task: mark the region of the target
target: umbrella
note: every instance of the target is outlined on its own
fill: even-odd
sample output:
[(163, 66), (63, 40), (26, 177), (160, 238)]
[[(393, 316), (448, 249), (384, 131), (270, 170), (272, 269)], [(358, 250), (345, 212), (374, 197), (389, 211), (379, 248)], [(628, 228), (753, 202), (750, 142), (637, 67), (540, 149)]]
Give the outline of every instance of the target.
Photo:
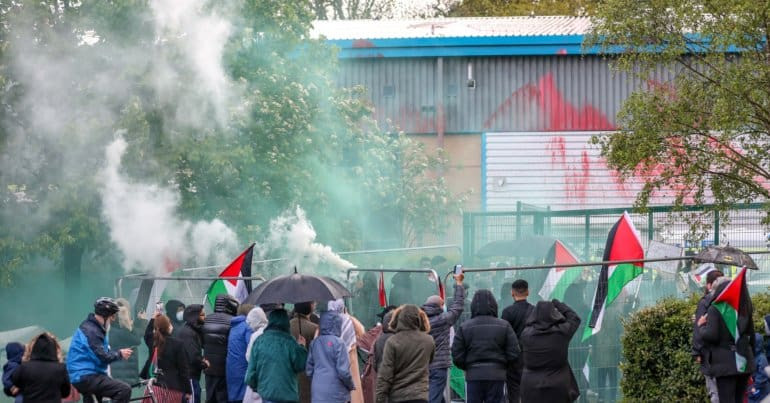
[(479, 249), (476, 253), (477, 256), (482, 257), (504, 256), (521, 257), (544, 258), (557, 239), (545, 236), (530, 236), (517, 240), (503, 240), (490, 242)]
[(703, 250), (692, 258), (697, 262), (706, 262), (736, 266), (740, 267), (744, 266), (750, 269), (758, 270), (758, 267), (751, 257), (740, 249), (729, 246), (714, 246), (712, 245)]
[(311, 301), (328, 301), (351, 296), (350, 292), (340, 283), (327, 277), (297, 273), (295, 268), (295, 273), (288, 275), (280, 276), (264, 282), (251, 292), (244, 302), (256, 305), (272, 303), (295, 303)]

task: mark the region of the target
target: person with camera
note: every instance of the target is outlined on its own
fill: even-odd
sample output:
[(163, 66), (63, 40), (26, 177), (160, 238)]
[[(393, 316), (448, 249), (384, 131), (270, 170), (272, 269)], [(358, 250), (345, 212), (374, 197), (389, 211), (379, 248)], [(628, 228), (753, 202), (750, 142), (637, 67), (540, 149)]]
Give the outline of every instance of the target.
[(114, 403), (123, 403), (129, 401), (131, 390), (129, 385), (123, 382), (114, 380), (108, 376), (107, 371), (109, 364), (116, 361), (129, 359), (133, 351), (129, 348), (117, 350), (111, 350), (107, 336), (111, 323), (115, 321), (119, 308), (113, 299), (106, 297), (101, 297), (94, 303), (94, 311), (81, 324), (73, 336), (67, 356), (67, 369), (71, 383), (82, 395), (92, 395), (98, 398), (109, 397)]

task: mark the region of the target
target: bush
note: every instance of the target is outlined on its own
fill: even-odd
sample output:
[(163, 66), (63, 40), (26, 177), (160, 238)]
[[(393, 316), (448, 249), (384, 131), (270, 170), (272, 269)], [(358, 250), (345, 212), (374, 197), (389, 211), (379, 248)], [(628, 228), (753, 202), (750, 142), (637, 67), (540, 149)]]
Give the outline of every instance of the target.
[[(707, 401), (705, 382), (698, 365), (691, 356), (693, 315), (700, 295), (694, 295), (686, 300), (667, 298), (655, 305), (635, 312), (624, 323), (624, 333), (622, 340), (624, 359), (620, 366), (623, 375), (621, 385), (624, 401), (631, 402), (674, 401)], [(762, 317), (770, 312), (770, 293), (752, 295), (755, 329), (761, 333), (765, 332)]]

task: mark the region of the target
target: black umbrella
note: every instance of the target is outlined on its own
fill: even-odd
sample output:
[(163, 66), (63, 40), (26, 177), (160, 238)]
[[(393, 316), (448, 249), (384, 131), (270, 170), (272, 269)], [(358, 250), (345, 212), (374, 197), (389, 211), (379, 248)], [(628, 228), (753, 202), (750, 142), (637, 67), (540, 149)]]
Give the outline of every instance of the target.
[(557, 239), (546, 236), (529, 236), (518, 240), (503, 240), (490, 242), (479, 249), (476, 253), (476, 255), (483, 258), (486, 257), (503, 256), (533, 258), (544, 258)]
[(280, 276), (264, 282), (251, 292), (244, 302), (256, 305), (275, 303), (295, 303), (311, 301), (327, 301), (351, 296), (350, 292), (340, 283), (327, 277), (296, 273), (296, 268), (295, 273), (288, 275)]
[(694, 260), (698, 262), (706, 262), (736, 266), (740, 267), (744, 266), (750, 269), (758, 270), (758, 267), (752, 258), (747, 254), (741, 250), (728, 245), (726, 246), (710, 246), (703, 250), (694, 257)]

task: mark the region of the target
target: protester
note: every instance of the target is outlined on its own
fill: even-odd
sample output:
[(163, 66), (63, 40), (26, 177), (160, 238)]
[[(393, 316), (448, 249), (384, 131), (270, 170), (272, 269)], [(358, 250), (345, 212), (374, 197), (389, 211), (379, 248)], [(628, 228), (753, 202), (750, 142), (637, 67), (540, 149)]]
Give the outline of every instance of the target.
[[(699, 318), (697, 323), (704, 347), (709, 353), (708, 367), (710, 375), (714, 377), (716, 381), (719, 403), (734, 403), (743, 401), (750, 375), (755, 369), (753, 346), (755, 342), (751, 307), (747, 310), (745, 318), (742, 312), (737, 321), (737, 337), (733, 336), (717, 308), (712, 305), (708, 308), (707, 313)], [(725, 277), (720, 277), (714, 281), (712, 288), (713, 295), (718, 297), (731, 281)], [(739, 368), (737, 365), (736, 354), (746, 359), (745, 368)]]
[(130, 305), (128, 301), (122, 298), (119, 298), (115, 301), (119, 309), (117, 316), (117, 320), (111, 327), (109, 333), (110, 346), (117, 350), (124, 348), (130, 348), (133, 353), (127, 360), (116, 361), (110, 365), (110, 374), (113, 378), (124, 382), (130, 385), (136, 384), (139, 380), (139, 372), (137, 348), (141, 344), (143, 328), (139, 326), (145, 322), (139, 321), (135, 324), (131, 316)]
[[(529, 290), (527, 281), (522, 279), (518, 279), (511, 284), (510, 293), (513, 298), (514, 303), (504, 309), (501, 315), (502, 319), (508, 322), (515, 333), (521, 348), (521, 334), (525, 327), (527, 319), (535, 307), (527, 301), (529, 294)], [(520, 385), (523, 368), (523, 361), (521, 356), (511, 365), (507, 367), (506, 376), (507, 398), (509, 403), (518, 403), (520, 400)]]
[(260, 395), (264, 402), (297, 402), (299, 398), (296, 374), (305, 369), (307, 354), (305, 339), (300, 335), (297, 341), (290, 334), (288, 313), (282, 309), (277, 309), (270, 312), (268, 316), (268, 324), (263, 334), (257, 337), (252, 347), (245, 380), (248, 385)]
[(466, 386), (466, 402), (471, 403), (498, 403), (503, 401), (507, 368), (515, 362), (520, 352), (518, 341), (514, 332), (508, 322), (497, 318), (497, 303), (491, 291), (482, 288), (475, 293), (471, 303), (471, 319), (465, 321), (456, 333), (452, 349), (452, 358), (457, 367), (465, 371)]
[(237, 313), (238, 301), (230, 295), (220, 293), (215, 300), (214, 313), (207, 316), (202, 327), (204, 358), (209, 362), (209, 366), (205, 369), (206, 395), (206, 401), (210, 403), (219, 402), (219, 403), (228, 402), (226, 375), (227, 342), (232, 318)]
[(755, 361), (756, 368), (752, 376), (753, 382), (749, 390), (748, 399), (748, 403), (760, 403), (770, 392), (770, 381), (766, 372), (768, 369), (768, 361), (765, 355), (763, 344), (763, 336), (759, 333), (755, 333), (755, 343), (754, 347)]
[(364, 334), (364, 330), (363, 326), (354, 316), (347, 314), (343, 299), (339, 299), (335, 301), (329, 301), (327, 305), (327, 310), (338, 313), (342, 319), (342, 324), (341, 337), (348, 350), (350, 365), (350, 371), (355, 384), (355, 388), (351, 393), (351, 403), (363, 403), (363, 396), (361, 384), (360, 373), (357, 356), (357, 346), (356, 342), (357, 338)]
[(190, 381), (190, 368), (185, 349), (181, 341), (173, 336), (173, 326), (168, 316), (160, 314), (154, 319), (154, 325), (155, 329), (153, 339), (154, 352), (157, 358), (157, 366), (159, 370), (157, 376), (157, 384), (167, 389), (178, 392), (183, 395), (185, 399), (189, 400), (192, 395), (192, 389)]
[(379, 310), (378, 278), (376, 274), (372, 272), (365, 272), (360, 280), (356, 284), (356, 288), (352, 299), (352, 303), (355, 311), (365, 328), (369, 328), (375, 325), (376, 314)]
[(528, 317), (520, 339), (524, 368), (522, 373), (520, 394), (522, 402), (571, 402), (577, 399), (580, 393), (577, 383), (568, 361), (569, 344), (581, 321), (577, 314), (565, 304), (555, 299), (551, 301), (539, 301)]
[(19, 392), (18, 387), (13, 386), (11, 379), (13, 373), (21, 364), (25, 348), (21, 343), (15, 342), (6, 343), (5, 349), (7, 361), (4, 365), (2, 379), (4, 392), (7, 396), (15, 398), (15, 403), (21, 403), (23, 397)]
[(412, 303), (413, 296), (412, 293), (412, 283), (411, 274), (408, 272), (396, 272), (391, 279), (391, 289), (388, 298), (388, 303), (398, 306), (405, 304)]
[(131, 390), (129, 385), (123, 382), (111, 379), (107, 374), (108, 365), (122, 359), (128, 359), (132, 354), (132, 350), (127, 348), (115, 351), (110, 348), (107, 333), (119, 310), (117, 305), (111, 298), (103, 297), (96, 300), (94, 307), (94, 313), (89, 314), (87, 319), (83, 321), (72, 337), (67, 357), (67, 369), (70, 381), (81, 394), (85, 395), (111, 398), (114, 403), (126, 403), (130, 397)]
[[(359, 352), (365, 354), (364, 367), (361, 377), (362, 391), (365, 403), (375, 403), (375, 397), (376, 380), (377, 374), (375, 360), (375, 347), (377, 341), (383, 333), (383, 324), (379, 322), (371, 328), (363, 335), (357, 339)], [(393, 306), (388, 306), (375, 316), (380, 320), (388, 313), (397, 307)]]
[(445, 403), (444, 392), (447, 383), (448, 371), (451, 364), (450, 337), (450, 330), (463, 311), (465, 298), (463, 284), (464, 274), (455, 275), (454, 296), (452, 304), (445, 313), (444, 308), (444, 301), (437, 295), (429, 296), (422, 308), (430, 320), (430, 336), (434, 339), (435, 349), (435, 357), (429, 365), (429, 403)]
[(61, 361), (61, 349), (55, 337), (49, 333), (42, 333), (31, 340), (27, 346), (22, 364), (14, 371), (11, 377), (12, 384), (18, 389), (25, 402), (58, 403), (70, 394), (70, 384), (66, 367)]
[[(315, 307), (315, 302), (304, 302), (295, 304), (294, 309), (294, 316), (290, 321), (290, 333), (297, 340), (301, 334), (305, 339), (308, 347), (312, 342), (318, 330), (319, 326), (314, 323), (310, 320), (310, 316)], [(311, 380), (304, 371), (297, 374), (299, 390), (299, 403), (311, 403)]]
[(341, 337), (342, 318), (335, 312), (327, 311), (321, 317), (320, 334), (310, 345), (305, 372), (312, 381), (312, 403), (331, 403), (350, 402), (351, 392), (355, 387), (350, 371), (349, 355)]
[(395, 329), (391, 326), (391, 322), (394, 310), (398, 308), (394, 308), (383, 315), (382, 326), (382, 332), (378, 339), (375, 341), (374, 352), (374, 367), (376, 372), (379, 372), (382, 360), (385, 345), (388, 339), (395, 334)]
[(165, 313), (170, 320), (176, 332), (182, 329), (184, 325), (184, 321), (183, 317), (185, 308), (185, 304), (180, 301), (175, 299), (171, 299), (165, 303)]
[[(251, 351), (255, 341), (263, 332), (268, 323), (267, 317), (262, 308), (258, 307), (252, 309), (247, 316), (246, 321), (252, 330), (252, 334), (249, 341), (246, 352), (246, 359), (249, 364), (251, 361)], [(247, 383), (243, 401), (245, 403), (263, 403), (261, 398)]]
[(243, 304), (238, 307), (237, 316), (232, 318), (230, 330), (228, 338), (226, 364), (226, 377), (228, 396), (228, 401), (233, 402), (242, 402), (245, 391), (244, 377), (246, 372), (247, 366), (246, 352), (252, 331), (251, 327), (246, 322), (246, 316), (255, 305), (249, 304)]
[(715, 378), (709, 374), (708, 361), (708, 353), (705, 348), (697, 323), (697, 319), (704, 315), (707, 311), (713, 297), (712, 290), (714, 281), (718, 278), (723, 277), (723, 273), (718, 270), (711, 270), (706, 275), (706, 283), (704, 289), (704, 293), (698, 302), (694, 316), (693, 323), (692, 355), (696, 362), (700, 364), (700, 371), (704, 376), (708, 395), (711, 403), (719, 403)]
[(435, 348), (433, 338), (429, 335), (430, 325), (427, 315), (416, 306), (411, 304), (404, 305), (393, 311), (390, 325), (397, 332), (389, 338), (385, 344), (381, 363), (378, 369), (376, 392), (376, 399), (377, 403), (396, 402), (427, 402), (429, 395), (429, 363), (433, 360)]
[(203, 358), (202, 350), (203, 342), (202, 329), (205, 319), (205, 313), (203, 309), (203, 305), (197, 304), (191, 304), (186, 307), (183, 316), (185, 323), (182, 329), (178, 331), (178, 337), (184, 348), (187, 361), (189, 366), (192, 385), (193, 403), (201, 403), (201, 394), (200, 377), (203, 370), (208, 367), (208, 361)]

